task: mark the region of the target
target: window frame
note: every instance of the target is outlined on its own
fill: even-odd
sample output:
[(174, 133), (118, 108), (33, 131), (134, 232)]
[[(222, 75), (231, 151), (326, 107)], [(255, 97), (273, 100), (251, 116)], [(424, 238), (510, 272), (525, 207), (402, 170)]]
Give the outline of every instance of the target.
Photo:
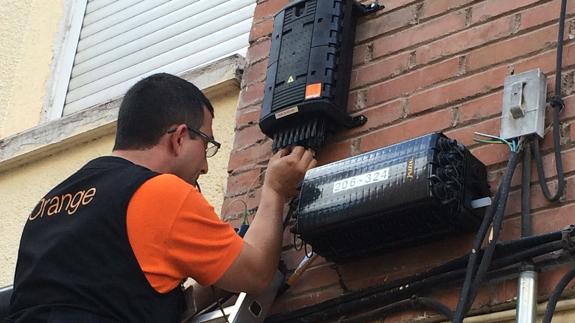
[(57, 120), (62, 118), (69, 83), (82, 27), (88, 0), (66, 0), (65, 3), (63, 21), (61, 25), (59, 34), (55, 40), (54, 64), (51, 73), (50, 80), (48, 83), (48, 93), (42, 115), (41, 122), (47, 122)]

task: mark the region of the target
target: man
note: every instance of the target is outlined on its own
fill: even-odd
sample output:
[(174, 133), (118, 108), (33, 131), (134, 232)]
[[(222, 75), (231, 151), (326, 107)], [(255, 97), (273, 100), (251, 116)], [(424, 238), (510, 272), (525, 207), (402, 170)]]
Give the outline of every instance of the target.
[(183, 297), (179, 284), (188, 276), (205, 285), (213, 285), (226, 290), (259, 293), (267, 287), (277, 268), (281, 248), (283, 207), (289, 197), (293, 196), (306, 171), (316, 164), (311, 152), (301, 147), (279, 151), (270, 159), (264, 181), (259, 208), (250, 229), (242, 241), (230, 226), (219, 220), (213, 209), (194, 186), (199, 176), (208, 172), (207, 157), (213, 156), (219, 147), (212, 134), (213, 109), (207, 98), (192, 83), (168, 74), (157, 74), (141, 80), (127, 92), (120, 107), (115, 145), (112, 156), (101, 157), (91, 161), (47, 194), (30, 214), (21, 239), (9, 320), (16, 322), (178, 322), (183, 309)]

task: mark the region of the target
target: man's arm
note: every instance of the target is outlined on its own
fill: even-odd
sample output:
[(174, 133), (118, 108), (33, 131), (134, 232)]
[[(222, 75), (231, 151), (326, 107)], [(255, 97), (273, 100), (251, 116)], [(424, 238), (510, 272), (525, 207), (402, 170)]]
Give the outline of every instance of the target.
[(259, 206), (255, 217), (244, 239), (244, 245), (239, 255), (230, 267), (216, 283), (217, 287), (231, 291), (244, 291), (250, 293), (257, 294), (264, 291), (271, 281), (277, 269), (280, 257), (283, 232), (283, 212), (286, 202), (297, 193), (297, 187), (302, 180), (307, 170), (315, 166), (316, 162), (311, 151), (299, 146), (289, 151), (285, 149), (278, 152), (270, 159), (266, 173)]

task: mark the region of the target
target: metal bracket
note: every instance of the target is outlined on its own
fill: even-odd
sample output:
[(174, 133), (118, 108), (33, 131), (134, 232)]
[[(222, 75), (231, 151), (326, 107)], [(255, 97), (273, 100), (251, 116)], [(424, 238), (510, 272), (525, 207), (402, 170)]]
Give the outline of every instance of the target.
[(364, 16), (375, 12), (381, 9), (385, 8), (385, 6), (381, 5), (376, 1), (370, 4), (363, 4), (354, 1), (354, 7), (355, 11), (358, 16)]
[(572, 241), (572, 237), (574, 233), (575, 229), (575, 225), (570, 225), (569, 227), (561, 231), (562, 237), (562, 241), (563, 249), (569, 253), (570, 255), (574, 255), (575, 253), (575, 242)]
[(360, 115), (358, 116), (352, 117), (352, 122), (351, 127), (358, 127), (364, 125), (367, 121), (367, 117), (364, 116), (364, 115)]

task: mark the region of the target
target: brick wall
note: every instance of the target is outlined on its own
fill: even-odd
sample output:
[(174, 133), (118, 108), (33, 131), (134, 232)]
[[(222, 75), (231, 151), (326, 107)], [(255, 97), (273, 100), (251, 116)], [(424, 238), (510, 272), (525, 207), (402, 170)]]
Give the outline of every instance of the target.
[[(340, 133), (318, 154), (319, 163), (323, 164), (435, 131), (442, 131), (469, 147), (476, 156), (489, 166), (491, 186), (496, 187), (508, 157), (507, 148), (502, 145), (486, 145), (473, 142), (473, 131), (498, 134), (503, 82), (505, 76), (539, 67), (548, 77), (550, 94), (554, 86), (556, 45), (560, 0), (390, 0), (382, 2), (387, 8), (360, 20), (357, 29), (353, 68), (348, 109), (354, 114), (365, 114), (369, 120), (365, 126)], [(271, 153), (271, 142), (259, 130), (258, 121), (274, 14), (287, 4), (287, 0), (259, 0), (256, 8), (237, 114), (235, 143), (228, 168), (229, 174), (226, 200), (222, 213), (232, 222), (239, 217), (244, 205), (232, 202), (239, 197), (246, 202), (252, 214), (257, 206), (264, 168)], [(317, 261), (296, 286), (276, 301), (273, 312), (288, 311), (421, 271), (468, 252), (473, 236), (456, 237), (419, 247), (343, 265)], [(531, 189), (534, 233), (554, 231), (575, 222), (575, 95), (573, 87), (575, 56), (575, 18), (575, 0), (569, 0), (564, 59), (563, 89), (566, 107), (562, 113), (562, 152), (567, 181), (566, 194), (559, 203), (548, 203), (537, 185)], [(489, 306), (511, 302), (516, 292), (516, 281), (506, 281), (489, 286), (479, 294), (473, 308), (488, 311)], [(502, 235), (503, 240), (518, 238), (520, 204), (518, 186), (520, 176), (515, 176)], [(552, 152), (552, 137), (549, 131), (542, 145), (545, 168), (551, 188), (555, 188), (556, 174)], [(540, 294), (544, 298), (560, 279), (564, 268), (541, 275)], [(291, 237), (286, 234), (284, 259), (290, 269), (295, 267), (303, 255), (291, 247)], [(458, 290), (444, 290), (439, 286), (433, 295), (452, 308), (456, 306)], [(401, 313), (390, 321), (409, 321), (420, 312)], [(535, 183), (538, 179), (535, 171), (532, 176)], [(547, 124), (552, 119), (548, 113)]]

